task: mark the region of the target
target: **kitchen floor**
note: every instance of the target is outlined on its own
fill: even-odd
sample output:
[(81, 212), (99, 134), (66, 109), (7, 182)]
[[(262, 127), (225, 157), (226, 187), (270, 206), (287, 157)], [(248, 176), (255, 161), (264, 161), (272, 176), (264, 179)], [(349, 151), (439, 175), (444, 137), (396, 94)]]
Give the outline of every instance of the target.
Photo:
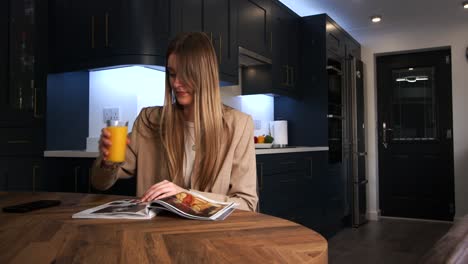
[(344, 263), (348, 264), (357, 263), (361, 264), (372, 263), (386, 263), (393, 264), (418, 263), (418, 261), (451, 227), (453, 223), (420, 221), (383, 218), (379, 221), (371, 221), (357, 229), (351, 228), (347, 228), (341, 231), (329, 240), (329, 264), (339, 264)]

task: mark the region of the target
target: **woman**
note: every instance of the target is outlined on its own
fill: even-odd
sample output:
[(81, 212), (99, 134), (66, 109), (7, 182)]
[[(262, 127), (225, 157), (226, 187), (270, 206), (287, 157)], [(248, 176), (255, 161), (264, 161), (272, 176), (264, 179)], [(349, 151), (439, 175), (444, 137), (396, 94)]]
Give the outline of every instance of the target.
[(149, 107), (142, 110), (136, 120), (129, 138), (125, 161), (122, 165), (111, 164), (106, 161), (110, 144), (110, 134), (106, 129), (102, 130), (99, 146), (100, 156), (93, 167), (92, 182), (94, 187), (103, 190), (110, 188), (118, 178), (137, 177), (137, 194), (143, 202), (170, 196), (185, 190), (197, 192), (209, 198), (220, 201), (232, 201), (238, 203), (240, 209), (254, 211), (257, 204), (255, 152), (253, 138), (253, 122), (250, 116), (222, 104), (220, 98), (219, 90), (218, 67), (215, 52), (209, 38), (203, 33), (184, 33), (176, 37), (170, 44), (167, 52), (165, 102), (163, 107)]

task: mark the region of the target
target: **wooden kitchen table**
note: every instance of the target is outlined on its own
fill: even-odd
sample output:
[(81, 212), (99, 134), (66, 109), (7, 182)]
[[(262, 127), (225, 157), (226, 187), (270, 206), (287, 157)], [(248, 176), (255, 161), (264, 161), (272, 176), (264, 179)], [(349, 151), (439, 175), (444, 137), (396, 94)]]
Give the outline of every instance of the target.
[(201, 221), (184, 219), (172, 214), (166, 214), (147, 220), (71, 219), (73, 213), (111, 201), (129, 197), (92, 194), (62, 193), (12, 193), (0, 192), (0, 207), (23, 203), (41, 199), (58, 199), (62, 202), (60, 206), (19, 214), (0, 212), (0, 263), (183, 263), (327, 263), (328, 259), (327, 241), (319, 234), (301, 225), (282, 219), (258, 213), (236, 210), (225, 221)]

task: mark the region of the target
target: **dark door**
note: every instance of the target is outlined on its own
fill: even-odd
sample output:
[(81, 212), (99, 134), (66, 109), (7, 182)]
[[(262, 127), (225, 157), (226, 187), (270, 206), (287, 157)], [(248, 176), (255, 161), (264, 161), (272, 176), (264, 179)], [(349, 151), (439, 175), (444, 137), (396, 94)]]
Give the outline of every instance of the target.
[(450, 49), (377, 57), (378, 102), (379, 164), (380, 207), (384, 216), (389, 216), (446, 220), (452, 220), (454, 213), (454, 180), (452, 124), (451, 76)]

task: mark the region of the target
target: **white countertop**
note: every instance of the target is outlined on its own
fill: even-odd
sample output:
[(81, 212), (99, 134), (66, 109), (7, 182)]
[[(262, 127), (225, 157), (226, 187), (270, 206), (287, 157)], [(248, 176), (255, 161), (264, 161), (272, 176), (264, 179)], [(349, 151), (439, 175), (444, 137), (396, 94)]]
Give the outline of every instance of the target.
[[(98, 157), (99, 153), (90, 151), (82, 150), (56, 150), (52, 151), (44, 151), (44, 157), (53, 157), (74, 158), (94, 158)], [(255, 151), (257, 155), (266, 154), (289, 153), (300, 152), (323, 151), (328, 151), (329, 147), (291, 147), (287, 148), (282, 148), (260, 149), (256, 149)]]

